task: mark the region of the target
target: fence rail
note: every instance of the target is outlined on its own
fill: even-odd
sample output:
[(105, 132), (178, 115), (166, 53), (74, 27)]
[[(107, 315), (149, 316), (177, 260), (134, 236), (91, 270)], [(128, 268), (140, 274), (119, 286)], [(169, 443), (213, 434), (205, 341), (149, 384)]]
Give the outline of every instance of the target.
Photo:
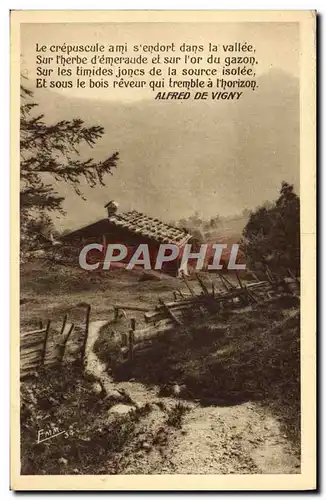
[[(68, 342), (75, 327), (75, 323), (68, 323), (68, 314), (65, 314), (59, 334), (58, 332), (51, 328), (51, 322), (49, 319), (44, 329), (41, 321), (40, 328), (29, 331), (20, 332), (20, 379), (33, 374), (42, 368), (52, 367), (63, 363)], [(89, 326), (91, 306), (85, 303), (86, 309), (86, 313), (84, 325), (84, 331), (81, 349), (79, 349), (81, 363), (83, 363), (85, 354), (85, 348), (87, 341)], [(52, 337), (58, 336), (50, 346), (49, 342), (52, 332)]]
[(136, 328), (136, 319), (131, 317), (129, 333), (121, 332), (121, 351), (126, 354), (131, 365), (135, 357), (135, 353), (150, 349), (153, 339), (159, 335), (175, 329), (184, 329), (195, 319), (218, 313), (226, 309), (257, 304), (275, 296), (289, 294), (298, 297), (300, 293), (300, 279), (289, 272), (289, 276), (279, 279), (275, 277), (270, 273), (264, 281), (258, 280), (248, 283), (244, 283), (236, 272), (237, 283), (233, 283), (222, 274), (218, 275), (222, 289), (217, 287), (216, 283), (206, 284), (201, 276), (196, 275), (200, 293), (196, 292), (189, 280), (184, 275), (183, 280), (189, 293), (178, 290), (173, 293), (173, 301), (166, 301), (159, 299), (157, 306), (151, 310), (139, 307), (115, 305), (115, 321), (118, 323), (127, 310), (140, 311), (144, 313), (143, 319), (148, 326)]
[[(182, 279), (188, 291), (179, 290), (173, 292), (173, 301), (159, 299), (157, 306), (151, 309), (137, 305), (123, 304), (113, 304), (114, 318), (113, 323), (118, 325), (122, 318), (127, 316), (126, 311), (143, 313), (142, 324), (136, 328), (136, 321), (134, 317), (130, 318), (129, 329), (119, 332), (121, 336), (120, 350), (126, 354), (131, 365), (134, 359), (134, 352), (150, 348), (153, 337), (167, 332), (173, 329), (184, 329), (194, 320), (210, 315), (214, 315), (225, 309), (231, 309), (236, 307), (259, 303), (275, 295), (287, 293), (298, 297), (300, 293), (300, 278), (295, 276), (289, 270), (289, 275), (280, 280), (270, 272), (266, 275), (266, 280), (262, 281), (258, 280), (247, 283), (241, 281), (240, 276), (236, 273), (237, 282), (233, 283), (222, 274), (218, 274), (219, 283), (212, 282), (210, 278), (208, 284), (200, 275), (196, 275), (197, 291), (192, 282), (184, 275)], [(50, 346), (51, 324), (49, 320), (44, 328), (41, 321), (39, 328), (28, 332), (21, 332), (20, 345), (21, 367), (21, 378), (31, 374), (43, 367), (63, 364), (66, 349), (76, 324), (68, 322), (68, 314), (64, 315), (58, 341)], [(84, 332), (78, 353), (82, 365), (84, 362), (89, 330), (91, 307), (89, 303), (80, 303), (75, 307), (86, 307), (84, 326)]]

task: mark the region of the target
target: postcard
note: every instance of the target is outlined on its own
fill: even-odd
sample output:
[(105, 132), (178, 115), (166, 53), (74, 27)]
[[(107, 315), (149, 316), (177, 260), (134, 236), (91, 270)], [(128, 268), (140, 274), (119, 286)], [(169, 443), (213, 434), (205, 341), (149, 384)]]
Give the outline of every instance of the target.
[(316, 175), (316, 12), (308, 11), (36, 11), (11, 11), (11, 321), (11, 488), (15, 490), (131, 490), (156, 491), (314, 490), (316, 486)]

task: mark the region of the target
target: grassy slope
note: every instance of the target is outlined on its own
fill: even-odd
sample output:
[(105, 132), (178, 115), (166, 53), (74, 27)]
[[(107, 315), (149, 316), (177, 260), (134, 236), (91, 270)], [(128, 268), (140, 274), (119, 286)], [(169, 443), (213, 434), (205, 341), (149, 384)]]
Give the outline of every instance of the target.
[(91, 303), (93, 319), (110, 319), (112, 312), (112, 305), (116, 303), (149, 306), (156, 304), (159, 296), (167, 296), (171, 298), (171, 292), (181, 285), (176, 279), (171, 278), (159, 280), (149, 280), (145, 281), (141, 273), (128, 271), (121, 269), (105, 271), (101, 273), (89, 272), (79, 268), (60, 266), (50, 267), (43, 261), (22, 265), (21, 276), (21, 324), (22, 328), (38, 325), (40, 319), (50, 319), (59, 324), (62, 320), (63, 315), (68, 311), (71, 320), (83, 320), (85, 312), (76, 306), (81, 303)]

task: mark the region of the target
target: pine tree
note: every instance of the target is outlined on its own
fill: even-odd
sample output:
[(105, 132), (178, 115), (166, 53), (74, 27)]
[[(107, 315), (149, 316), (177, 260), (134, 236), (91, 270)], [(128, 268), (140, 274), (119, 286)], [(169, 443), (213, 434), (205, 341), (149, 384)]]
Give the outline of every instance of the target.
[(37, 226), (38, 222), (50, 220), (47, 215), (51, 212), (58, 212), (64, 214), (63, 205), (64, 197), (60, 196), (53, 185), (53, 181), (65, 182), (71, 185), (76, 193), (84, 199), (81, 187), (82, 179), (88, 186), (105, 185), (105, 174), (112, 174), (113, 168), (117, 166), (118, 153), (114, 153), (102, 161), (97, 162), (92, 158), (80, 159), (79, 147), (83, 144), (93, 147), (104, 134), (104, 129), (100, 126), (86, 126), (82, 119), (63, 120), (54, 124), (47, 124), (43, 114), (35, 115), (37, 103), (33, 102), (33, 93), (22, 84), (21, 88), (20, 125), (20, 153), (21, 157), (20, 170), (20, 197), (21, 233), (25, 240), (29, 240), (29, 228)]

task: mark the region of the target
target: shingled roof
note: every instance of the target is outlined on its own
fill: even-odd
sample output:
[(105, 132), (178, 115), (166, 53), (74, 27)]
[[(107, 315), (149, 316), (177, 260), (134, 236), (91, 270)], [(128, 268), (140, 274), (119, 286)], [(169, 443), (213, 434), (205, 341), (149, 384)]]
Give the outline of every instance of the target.
[(180, 246), (186, 243), (192, 236), (184, 230), (168, 224), (164, 223), (158, 219), (150, 217), (140, 212), (134, 210), (126, 213), (116, 213), (108, 218), (109, 222), (117, 226), (122, 227), (134, 233), (144, 237), (152, 239), (160, 243), (172, 243)]
[(126, 213), (115, 213), (106, 218), (84, 227), (65, 235), (62, 239), (67, 240), (74, 236), (84, 236), (109, 233), (113, 225), (120, 228), (142, 237), (153, 240), (159, 243), (174, 244), (182, 246), (192, 237), (188, 232), (180, 228), (164, 223), (158, 219), (150, 217), (140, 212), (134, 210)]

